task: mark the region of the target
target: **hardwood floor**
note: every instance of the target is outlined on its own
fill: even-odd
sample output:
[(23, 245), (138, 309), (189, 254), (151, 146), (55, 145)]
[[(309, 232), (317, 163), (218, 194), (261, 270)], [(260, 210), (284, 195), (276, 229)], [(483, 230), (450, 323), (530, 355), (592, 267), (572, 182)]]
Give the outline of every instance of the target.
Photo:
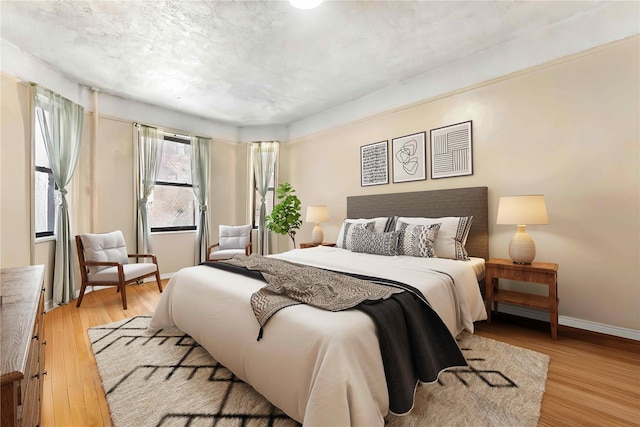
[[(548, 324), (520, 320), (500, 314), (489, 326), (484, 321), (476, 324), (478, 335), (538, 351), (551, 356), (546, 390), (542, 403), (540, 426), (625, 426), (640, 425), (640, 342), (559, 326), (557, 341), (551, 339)], [(74, 303), (51, 310), (46, 317), (46, 346), (45, 365), (49, 375), (45, 376), (41, 426), (45, 427), (56, 426), (112, 426), (104, 393), (88, 339), (87, 328), (153, 312), (160, 297), (155, 281), (141, 285), (131, 285), (127, 288), (128, 310), (123, 310), (119, 296), (110, 288), (86, 294), (81, 307), (76, 308)]]

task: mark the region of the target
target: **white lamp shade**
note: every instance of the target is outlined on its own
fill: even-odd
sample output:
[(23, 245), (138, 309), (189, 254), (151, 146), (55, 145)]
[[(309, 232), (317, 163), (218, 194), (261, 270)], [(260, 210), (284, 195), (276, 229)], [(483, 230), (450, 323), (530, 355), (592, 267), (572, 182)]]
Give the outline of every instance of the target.
[(329, 221), (329, 217), (328, 210), (326, 205), (322, 205), (318, 206), (308, 206), (306, 214), (306, 222), (316, 222), (316, 223)]
[(500, 197), (497, 216), (497, 224), (529, 225), (548, 224), (549, 222), (545, 203), (543, 195), (526, 195), (522, 196), (514, 196)]

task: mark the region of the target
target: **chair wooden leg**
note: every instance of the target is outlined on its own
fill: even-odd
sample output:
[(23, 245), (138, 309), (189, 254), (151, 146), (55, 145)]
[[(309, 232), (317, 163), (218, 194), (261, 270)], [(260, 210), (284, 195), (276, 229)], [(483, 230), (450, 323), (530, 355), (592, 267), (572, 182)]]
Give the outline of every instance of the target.
[(80, 292), (77, 301), (76, 307), (80, 307), (85, 291), (86, 287), (86, 283), (83, 283), (81, 286)]
[(160, 293), (162, 293), (162, 289), (161, 280), (160, 276), (159, 271), (156, 271), (156, 274), (155, 274), (158, 286)]
[(118, 287), (121, 287), (121, 293), (122, 297), (123, 309), (125, 310), (127, 309), (126, 292), (126, 284), (123, 284)]

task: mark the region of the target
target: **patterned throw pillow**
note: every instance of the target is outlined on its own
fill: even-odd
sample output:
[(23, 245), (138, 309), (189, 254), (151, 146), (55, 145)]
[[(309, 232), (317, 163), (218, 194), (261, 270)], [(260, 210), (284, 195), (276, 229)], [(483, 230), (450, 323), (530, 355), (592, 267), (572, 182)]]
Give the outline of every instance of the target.
[(368, 230), (373, 231), (375, 222), (357, 223), (344, 221), (343, 226), (343, 230), (342, 239), (338, 239), (337, 247), (344, 249), (353, 250), (353, 234), (355, 230), (360, 229), (364, 229)]
[(467, 216), (465, 217), (450, 217), (432, 218), (410, 217), (398, 217), (398, 223), (405, 222), (409, 224), (426, 225), (437, 223), (441, 224), (435, 243), (435, 254), (440, 258), (445, 258), (463, 260), (469, 259), (465, 246), (467, 239), (473, 220), (473, 216)]
[(410, 224), (400, 221), (398, 224), (399, 237), (398, 244), (398, 254), (419, 257), (424, 257), (433, 258), (437, 257), (435, 253), (435, 241), (439, 231), (441, 224), (439, 223), (427, 225), (420, 225)]
[(354, 230), (353, 237), (353, 251), (358, 252), (389, 256), (394, 256), (398, 254), (397, 251), (398, 238), (400, 233), (399, 231), (376, 233), (362, 227), (359, 227)]

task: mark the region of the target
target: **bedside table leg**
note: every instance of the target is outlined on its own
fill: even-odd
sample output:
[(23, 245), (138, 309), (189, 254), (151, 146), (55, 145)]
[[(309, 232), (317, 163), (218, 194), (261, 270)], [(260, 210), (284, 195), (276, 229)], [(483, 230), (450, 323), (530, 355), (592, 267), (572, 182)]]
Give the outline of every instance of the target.
[(557, 289), (557, 277), (549, 288), (549, 296), (552, 303), (552, 308), (550, 312), (550, 317), (551, 331), (552, 339), (557, 339), (557, 334), (559, 305), (559, 301)]
[(485, 306), (487, 313), (487, 323), (491, 323), (492, 313), (492, 309), (494, 306), (497, 312), (497, 301), (493, 300), (494, 289), (497, 289), (498, 279), (487, 275), (486, 280), (485, 295), (486, 301)]
[(552, 339), (557, 339), (558, 317), (558, 300), (556, 300), (556, 306), (554, 310), (550, 312), (550, 317), (551, 331)]

